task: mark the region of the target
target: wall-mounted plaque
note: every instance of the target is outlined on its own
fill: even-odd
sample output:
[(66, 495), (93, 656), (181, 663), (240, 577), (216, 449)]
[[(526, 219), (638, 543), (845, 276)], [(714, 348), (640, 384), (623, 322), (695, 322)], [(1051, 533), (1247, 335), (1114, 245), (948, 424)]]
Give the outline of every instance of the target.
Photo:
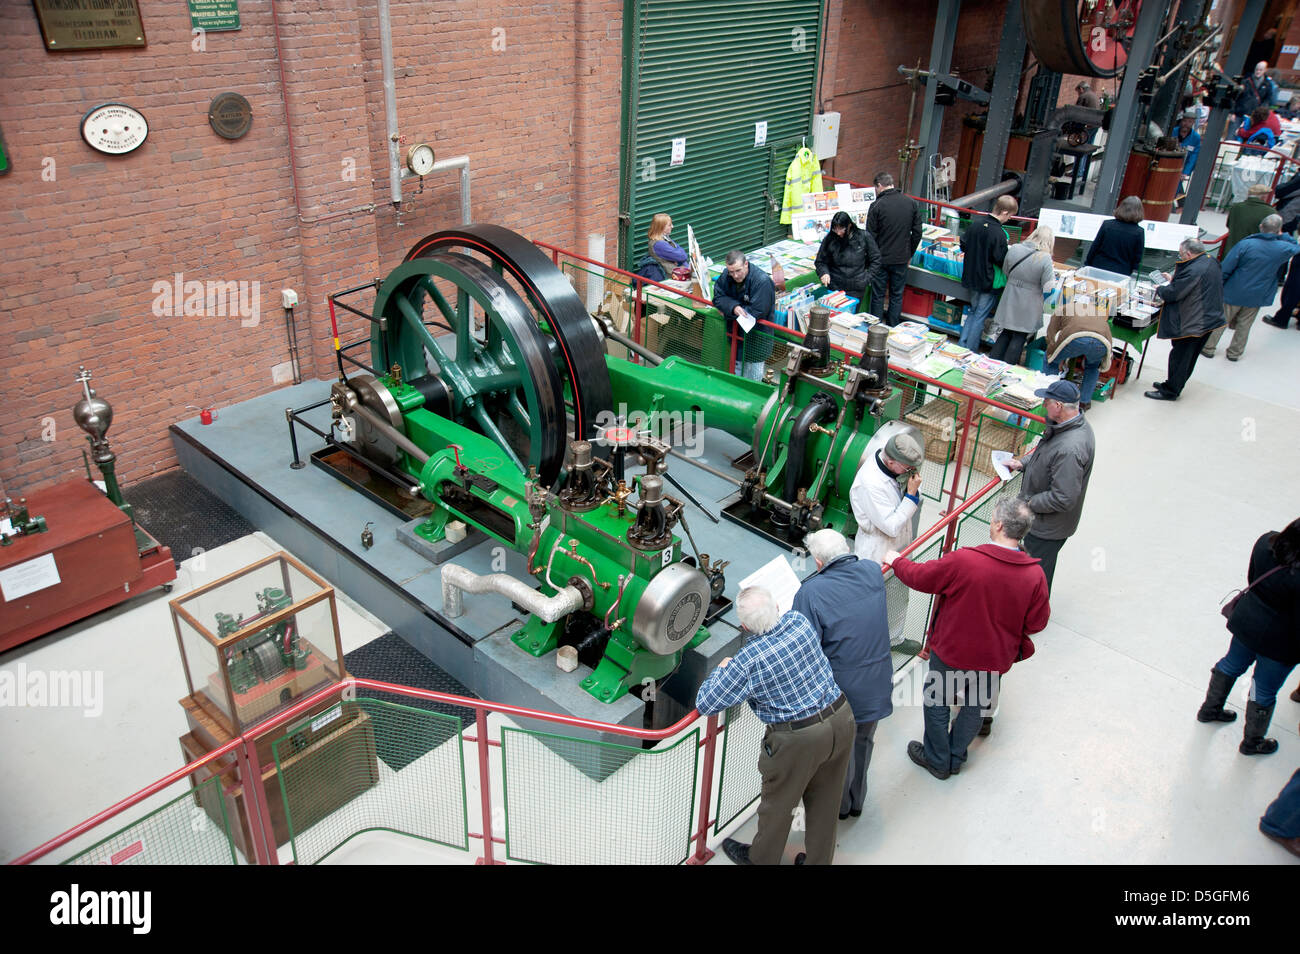
[(128, 153), (139, 147), (147, 138), (148, 126), (144, 116), (132, 107), (118, 103), (108, 103), (94, 108), (87, 113), (82, 122), (82, 137), (91, 147), (106, 154), (119, 155)]
[(213, 32), (240, 30), (240, 19), (237, 0), (188, 0), (191, 17), (192, 28)]
[(231, 140), (239, 139), (249, 131), (252, 119), (250, 103), (241, 95), (234, 92), (224, 92), (214, 97), (210, 104), (208, 116), (210, 124), (218, 135)]
[(79, 50), (146, 46), (146, 39), (137, 0), (33, 0), (47, 51)]

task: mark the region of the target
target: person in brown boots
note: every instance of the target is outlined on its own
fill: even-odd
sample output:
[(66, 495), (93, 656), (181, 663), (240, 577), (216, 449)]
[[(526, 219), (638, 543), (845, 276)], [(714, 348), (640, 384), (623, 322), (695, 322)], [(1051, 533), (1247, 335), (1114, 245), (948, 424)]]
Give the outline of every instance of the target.
[(1277, 692), (1300, 660), (1300, 519), (1296, 519), (1282, 531), (1264, 533), (1254, 545), (1248, 567), (1248, 586), (1236, 600), (1227, 624), (1233, 638), (1228, 652), (1212, 669), (1209, 687), (1196, 719), (1204, 723), (1236, 721), (1236, 713), (1223, 708), (1234, 681), (1254, 665), (1240, 752), (1247, 755), (1270, 754), (1278, 749), (1277, 740), (1265, 738), (1274, 709)]

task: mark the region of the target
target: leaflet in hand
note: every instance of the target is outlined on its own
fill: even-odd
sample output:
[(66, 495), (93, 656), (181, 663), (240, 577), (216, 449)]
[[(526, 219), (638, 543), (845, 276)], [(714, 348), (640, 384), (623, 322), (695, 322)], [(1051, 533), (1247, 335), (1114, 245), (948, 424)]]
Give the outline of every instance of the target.
[(740, 581), (738, 591), (754, 586), (760, 586), (768, 590), (772, 595), (779, 611), (783, 614), (791, 609), (795, 595), (802, 584), (784, 556), (777, 556), (756, 571)]
[(756, 319), (746, 310), (742, 308), (740, 314), (736, 319), (737, 323), (744, 333), (748, 333), (756, 325)]

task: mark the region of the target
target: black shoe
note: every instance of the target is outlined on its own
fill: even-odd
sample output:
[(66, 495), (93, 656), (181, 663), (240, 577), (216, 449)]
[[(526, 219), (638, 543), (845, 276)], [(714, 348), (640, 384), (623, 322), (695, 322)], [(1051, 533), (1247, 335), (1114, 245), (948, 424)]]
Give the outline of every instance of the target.
[(794, 861), (794, 865), (801, 866), (806, 864), (806, 852), (799, 852), (795, 857)]
[(1264, 829), (1261, 822), (1259, 830), (1262, 834), (1278, 843), (1292, 854), (1300, 858), (1300, 837), (1286, 838), (1272, 834)]
[(1281, 320), (1278, 315), (1273, 315), (1271, 316), (1266, 316), (1261, 319), (1264, 323), (1272, 326), (1285, 329), (1289, 324), (1289, 320)]
[(991, 733), (993, 722), (993, 717), (983, 717), (981, 727), (978, 732), (978, 735), (982, 737), (988, 737)]
[(1240, 357), (1235, 357), (1230, 354), (1226, 355), (1228, 361), (1232, 362), (1236, 362), (1240, 360)]
[(1295, 702), (1300, 703), (1300, 688), (1298, 688), (1290, 693), (1289, 699)]
[(1085, 412), (1089, 411), (1092, 405), (1092, 402), (1081, 402), (1079, 406), (1081, 411)]
[(727, 857), (736, 865), (752, 865), (753, 863), (750, 859), (750, 845), (731, 838), (726, 838), (722, 845), (723, 850)]
[(1250, 699), (1247, 703), (1246, 716), (1243, 729), (1243, 740), (1239, 746), (1239, 752), (1246, 755), (1273, 754), (1278, 748), (1277, 740), (1265, 738), (1264, 734), (1269, 728), (1274, 706), (1264, 707)]
[(897, 644), (891, 645), (890, 650), (892, 653), (896, 653), (913, 656), (917, 655), (922, 650), (922, 644), (915, 640), (905, 639)]
[(1204, 701), (1197, 714), (1198, 721), (1205, 723), (1219, 722), (1228, 723), (1236, 721), (1237, 713), (1223, 708), (1224, 703), (1236, 679), (1212, 668), (1210, 681)]
[(1213, 359), (1217, 352), (1211, 352), (1201, 351), (1201, 357), (1205, 359)]
[(907, 751), (910, 759), (918, 765), (924, 768), (938, 780), (947, 780), (952, 772), (945, 770), (940, 770), (928, 762), (925, 757), (923, 743), (916, 741), (908, 742)]
[(1157, 387), (1145, 392), (1144, 396), (1150, 399), (1161, 401), (1176, 401), (1177, 397), (1169, 394)]

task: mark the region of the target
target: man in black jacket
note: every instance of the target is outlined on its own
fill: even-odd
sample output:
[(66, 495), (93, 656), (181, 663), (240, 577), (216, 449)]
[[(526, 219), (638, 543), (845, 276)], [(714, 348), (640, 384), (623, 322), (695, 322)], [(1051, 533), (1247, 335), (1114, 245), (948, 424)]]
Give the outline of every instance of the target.
[(959, 338), (959, 344), (974, 352), (978, 352), (985, 321), (993, 311), (1001, 295), (994, 289), (996, 268), (1004, 261), (1008, 247), (1008, 237), (1002, 225), (1018, 210), (1018, 202), (1010, 196), (1001, 196), (995, 201), (993, 212), (974, 219), (961, 237), (960, 244), (964, 254), (962, 280), (962, 285), (970, 294), (971, 306)]
[[(894, 186), (893, 176), (882, 172), (874, 177), (877, 195), (868, 212), (867, 229), (881, 252), (881, 268), (872, 279), (870, 309), (871, 313), (885, 318), (888, 325), (897, 326), (900, 321), (903, 292), (908, 264), (920, 243), (922, 234), (922, 212), (919, 204)], [(889, 299), (887, 315), (885, 305), (887, 287)]]
[(1156, 294), (1163, 302), (1158, 325), (1158, 338), (1172, 340), (1167, 379), (1145, 393), (1146, 398), (1164, 401), (1174, 401), (1178, 399), (1211, 332), (1225, 325), (1222, 273), (1219, 263), (1207, 255), (1204, 245), (1193, 239), (1186, 239), (1180, 244), (1178, 261), (1168, 283), (1157, 287)]

